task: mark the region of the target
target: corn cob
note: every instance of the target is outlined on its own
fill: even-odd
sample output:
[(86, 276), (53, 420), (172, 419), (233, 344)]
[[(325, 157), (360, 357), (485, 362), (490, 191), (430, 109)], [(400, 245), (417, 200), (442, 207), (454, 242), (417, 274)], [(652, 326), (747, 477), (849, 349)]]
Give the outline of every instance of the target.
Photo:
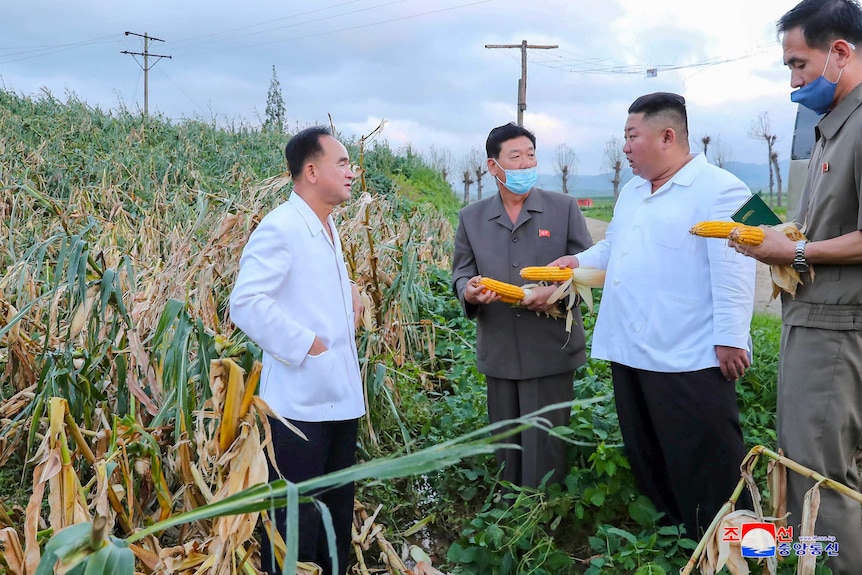
[(521, 277), (527, 280), (536, 281), (545, 281), (556, 282), (565, 281), (572, 278), (572, 268), (562, 268), (554, 266), (528, 266), (520, 270)]
[(489, 278), (484, 277), (479, 281), (484, 287), (500, 295), (503, 302), (513, 304), (520, 302), (525, 296), (524, 290), (518, 286)]
[(758, 227), (746, 225), (730, 221), (701, 221), (690, 229), (690, 233), (702, 237), (732, 239), (734, 242), (747, 245), (759, 245), (763, 241), (765, 234), (763, 230)]
[(765, 237), (765, 233), (760, 227), (749, 226), (738, 226), (731, 231), (728, 237), (729, 239), (738, 244), (749, 245), (760, 245), (763, 241)]

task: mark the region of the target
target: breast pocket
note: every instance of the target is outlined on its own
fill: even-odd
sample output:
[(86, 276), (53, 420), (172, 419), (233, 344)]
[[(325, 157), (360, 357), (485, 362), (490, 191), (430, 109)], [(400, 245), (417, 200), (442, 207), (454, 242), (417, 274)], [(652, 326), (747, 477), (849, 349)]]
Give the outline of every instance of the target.
[(673, 250), (693, 249), (698, 238), (688, 232), (696, 222), (697, 216), (695, 210), (668, 206), (664, 204), (656, 207), (650, 214), (651, 221), (649, 227), (651, 231), (649, 239), (657, 245)]

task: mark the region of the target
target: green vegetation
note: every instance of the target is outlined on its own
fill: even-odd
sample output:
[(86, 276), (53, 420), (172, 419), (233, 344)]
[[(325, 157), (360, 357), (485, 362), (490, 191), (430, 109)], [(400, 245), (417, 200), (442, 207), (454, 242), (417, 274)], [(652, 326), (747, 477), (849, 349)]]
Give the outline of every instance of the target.
[[(211, 446), (218, 415), (211, 361), (229, 357), (249, 372), (261, 352), (231, 325), (226, 304), (242, 248), (255, 222), (290, 191), (281, 154), (285, 135), (240, 124), (222, 127), (198, 119), (175, 123), (158, 117), (145, 121), (124, 109), (104, 113), (72, 98), (64, 102), (46, 93), (36, 100), (0, 91), (0, 326), (2, 470), (0, 517), (29, 545), (42, 546), (62, 526), (89, 520), (96, 511), (111, 518), (112, 551), (127, 557), (125, 545), (133, 540), (143, 548), (138, 562), (170, 546), (176, 563), (217, 548), (239, 562), (252, 546), (242, 538), (220, 548), (209, 505), (228, 473)], [(347, 142), (352, 156), (366, 168), (354, 202), (337, 213), (349, 269), (366, 296), (369, 313), (357, 338), (370, 411), (360, 424), (359, 460), (369, 466), (352, 472), (360, 481), (357, 497), (389, 540), (425, 547), (438, 568), (457, 574), (651, 574), (676, 572), (685, 564), (695, 544), (674, 526), (662, 526), (653, 505), (638, 493), (622, 450), (607, 364), (593, 359), (576, 374), (576, 402), (569, 427), (556, 430), (570, 441), (570, 472), (564, 484), (537, 491), (502, 487), (495, 481), (493, 457), (484, 446), (491, 429), (472, 436), (486, 424), (484, 378), (475, 370), (475, 324), (465, 318), (450, 289), (448, 262), (459, 201), (448, 185), (411, 148), (395, 152), (385, 145), (365, 138)], [(755, 344), (754, 367), (738, 385), (744, 433), (749, 444), (774, 445), (775, 373), (780, 325), (773, 316), (756, 316), (752, 331)], [(63, 492), (34, 473), (36, 451), (55, 455), (74, 489)], [(159, 519), (180, 523), (183, 511), (195, 513), (184, 526), (159, 524), (159, 549), (148, 536)], [(29, 532), (23, 519), (43, 507), (40, 519), (49, 529)], [(277, 486), (293, 502), (310, 486)], [(610, 201), (584, 212), (609, 220)], [(362, 556), (369, 567), (380, 566), (379, 552), (368, 548)], [(74, 509), (90, 515), (60, 518), (48, 509)], [(24, 511), (33, 489), (46, 489), (32, 510)], [(244, 513), (266, 509), (243, 500)], [(595, 316), (585, 315), (588, 338)]]
[(583, 214), (588, 217), (608, 222), (611, 220), (613, 213), (614, 202), (613, 198), (594, 198), (592, 207), (588, 207), (582, 208)]

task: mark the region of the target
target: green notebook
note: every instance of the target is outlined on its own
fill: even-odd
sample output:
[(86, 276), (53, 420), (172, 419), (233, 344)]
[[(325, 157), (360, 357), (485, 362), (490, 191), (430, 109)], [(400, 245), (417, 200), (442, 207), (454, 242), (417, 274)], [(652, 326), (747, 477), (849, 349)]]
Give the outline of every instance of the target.
[(782, 223), (782, 221), (757, 194), (753, 194), (731, 217), (733, 221), (752, 226), (757, 226), (762, 224), (773, 226)]

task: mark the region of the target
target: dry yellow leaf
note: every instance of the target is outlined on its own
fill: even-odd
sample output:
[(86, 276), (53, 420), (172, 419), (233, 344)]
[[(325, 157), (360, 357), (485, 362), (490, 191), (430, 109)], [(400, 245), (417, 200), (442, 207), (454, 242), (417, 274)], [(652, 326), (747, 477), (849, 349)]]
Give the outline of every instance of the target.
[[(815, 533), (815, 526), (819, 510), (820, 502), (820, 488), (821, 482), (817, 482), (805, 495), (803, 504), (800, 539), (813, 537)], [(797, 575), (814, 575), (816, 566), (816, 556), (812, 553), (807, 553), (800, 557), (797, 566)]]

